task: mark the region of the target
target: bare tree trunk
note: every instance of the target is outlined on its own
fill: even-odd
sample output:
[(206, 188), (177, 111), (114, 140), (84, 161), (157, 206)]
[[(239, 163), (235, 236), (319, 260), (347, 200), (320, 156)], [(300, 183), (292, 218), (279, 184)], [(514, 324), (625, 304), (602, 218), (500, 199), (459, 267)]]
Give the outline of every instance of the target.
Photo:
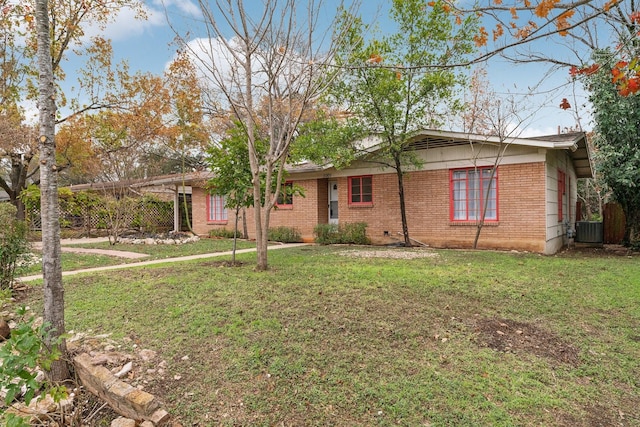
[[(257, 271), (267, 270), (267, 240), (270, 211), (274, 206), (282, 177), (282, 170), (298, 127), (313, 104), (339, 73), (330, 66), (342, 46), (340, 42), (351, 29), (346, 27), (343, 33), (330, 38), (319, 34), (320, 29), (318, 16), (324, 16), (323, 1), (271, 0), (258, 5), (241, 0), (214, 1), (198, 0), (203, 17), (203, 24), (209, 36), (207, 49), (194, 48), (191, 37), (179, 38), (205, 72), (204, 77), (215, 86), (228, 104), (233, 117), (241, 122), (246, 132), (252, 178), (257, 254)], [(344, 12), (354, 11), (360, 3), (352, 0)], [(342, 18), (342, 12), (333, 18), (336, 25)], [(343, 1), (334, 5), (337, 11), (342, 11)], [(256, 112), (255, 104), (264, 109), (264, 114)], [(227, 27), (234, 36), (228, 40)], [(271, 181), (274, 173), (278, 173), (276, 182)], [(216, 52), (221, 50), (224, 62)], [(271, 187), (275, 184), (274, 195)], [(307, 3), (306, 8), (299, 3)], [(227, 60), (229, 67), (223, 65)]]
[(404, 245), (407, 247), (411, 247), (412, 245), (409, 235), (409, 231), (407, 219), (405, 198), (404, 189), (404, 184), (402, 167), (401, 162), (399, 156), (395, 156), (395, 166), (397, 177), (399, 196), (401, 216), (403, 237), (404, 239)]
[(256, 242), (258, 250), (257, 264), (256, 271), (266, 271), (268, 268), (268, 256), (267, 258), (268, 239), (267, 235), (269, 230), (263, 225), (262, 225), (260, 237)]
[(11, 165), (10, 177), (11, 185), (9, 186), (7, 182), (3, 182), (2, 188), (6, 191), (10, 199), (10, 203), (14, 205), (17, 209), (16, 216), (18, 220), (25, 220), (25, 207), (19, 197), (21, 193), (27, 186), (28, 172), (28, 168), (34, 154), (17, 153), (8, 155)]
[(246, 209), (244, 206), (242, 209), (242, 213), (243, 233), (243, 237), (244, 239), (248, 239), (248, 227), (246, 217)]
[[(36, 0), (37, 41), (37, 53), (39, 76), (39, 115), (40, 135), (39, 139), (40, 151), (42, 238), (43, 248), (42, 252), (44, 287), (44, 322), (50, 324), (51, 329), (46, 342), (50, 347), (65, 332), (64, 317), (64, 292), (60, 259), (60, 231), (55, 150), (55, 114), (56, 110), (54, 80), (51, 57), (48, 6), (48, 0)], [(70, 377), (66, 359), (66, 344), (64, 340), (58, 345), (63, 357), (53, 363), (48, 373), (49, 379), (54, 382), (62, 382)]]
[(238, 238), (238, 217), (240, 210), (240, 206), (236, 206), (235, 211), (234, 235), (233, 238), (232, 255), (231, 262), (234, 266), (236, 262), (237, 236)]
[(585, 184), (585, 188), (586, 192), (585, 199), (584, 198), (586, 209), (586, 218), (589, 222), (592, 219), (593, 215), (590, 202), (591, 184), (591, 180), (587, 180)]
[[(500, 142), (500, 146), (489, 178), (489, 185), (484, 196), (483, 201), (482, 212), (481, 217), (477, 225), (476, 233), (473, 245), (473, 249), (477, 249), (477, 246), (481, 232), (482, 228), (484, 224), (488, 207), (488, 202), (490, 198), (491, 191), (495, 174), (500, 163), (505, 154), (508, 144), (504, 144), (504, 148), (502, 148), (503, 142)], [(482, 182), (483, 178), (481, 172), (478, 179)]]

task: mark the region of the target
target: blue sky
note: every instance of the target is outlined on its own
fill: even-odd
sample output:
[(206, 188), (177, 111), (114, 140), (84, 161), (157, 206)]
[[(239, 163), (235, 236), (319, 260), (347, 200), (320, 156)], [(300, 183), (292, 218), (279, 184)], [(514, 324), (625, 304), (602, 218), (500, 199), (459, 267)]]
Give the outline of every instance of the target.
[[(523, 122), (521, 137), (557, 133), (558, 127), (565, 128), (576, 126), (575, 109), (565, 111), (559, 108), (562, 98), (568, 98), (571, 105), (575, 107), (574, 94), (577, 94), (578, 105), (586, 103), (586, 99), (579, 85), (575, 86), (569, 83), (568, 70), (560, 70), (550, 75), (546, 75), (548, 67), (544, 65), (511, 65), (497, 57), (489, 60), (487, 66), (488, 73), (494, 92), (500, 96), (513, 96), (524, 115), (531, 117)], [(171, 43), (175, 36), (174, 31), (168, 23), (167, 18), (181, 31), (190, 31), (197, 35), (199, 12), (198, 4), (191, 0), (146, 0), (149, 18), (145, 21), (136, 21), (131, 11), (123, 11), (114, 23), (108, 26), (102, 35), (112, 39), (116, 61), (126, 60), (133, 71), (139, 70), (160, 74), (175, 53), (176, 47)], [(365, 22), (373, 20), (379, 23), (383, 32), (387, 23), (385, 10), (390, 2), (382, 0), (367, 0), (361, 10)], [(79, 67), (79, 61), (71, 60), (65, 67), (69, 80), (63, 87), (72, 86), (74, 67)], [(583, 109), (581, 120), (583, 129), (588, 130), (592, 127), (587, 114)], [(559, 49), (557, 45), (547, 42), (547, 44), (538, 44), (537, 49)], [(331, 6), (333, 2), (328, 0), (329, 14), (335, 11)], [(529, 94), (532, 87), (536, 87), (534, 96)], [(94, 34), (90, 28), (88, 34)]]

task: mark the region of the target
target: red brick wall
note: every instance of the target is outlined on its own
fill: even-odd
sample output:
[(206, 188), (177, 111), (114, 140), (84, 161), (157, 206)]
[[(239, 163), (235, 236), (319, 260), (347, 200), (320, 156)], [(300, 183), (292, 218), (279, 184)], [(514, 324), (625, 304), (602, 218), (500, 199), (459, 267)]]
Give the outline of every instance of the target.
[[(270, 227), (286, 226), (298, 229), (302, 235), (307, 240), (312, 241), (314, 228), (319, 222), (319, 216), (321, 208), (319, 200), (327, 200), (327, 195), (326, 180), (319, 180), (324, 181), (324, 189), (321, 189), (318, 180), (306, 180), (294, 181), (295, 186), (301, 188), (305, 197), (297, 195), (293, 197), (293, 204), (291, 208), (283, 208), (275, 209), (271, 212), (270, 223)], [(253, 229), (253, 223), (251, 223), (249, 229)], [(249, 216), (253, 222), (253, 216), (249, 215)]]
[[(294, 195), (292, 206), (279, 208), (272, 210), (270, 218), (270, 227), (285, 226), (297, 228), (306, 239), (310, 241), (313, 239), (313, 228), (320, 222), (327, 222), (328, 212), (328, 192), (326, 179), (314, 180), (295, 181), (295, 185), (303, 190), (304, 196)], [(206, 193), (200, 188), (193, 188), (192, 196), (193, 218), (193, 227), (195, 232), (200, 235), (207, 235), (211, 229), (220, 228), (233, 229), (235, 217), (233, 211), (228, 211), (228, 222), (224, 224), (217, 224), (207, 223), (206, 208)], [(253, 214), (253, 209), (247, 209), (247, 223), (250, 238), (255, 238), (255, 218)], [(242, 229), (241, 221), (238, 226)]]
[[(500, 166), (498, 171), (499, 201), (499, 223), (486, 223), (481, 231), (478, 248), (516, 249), (543, 252), (546, 236), (545, 225), (545, 163), (532, 163)], [(449, 170), (443, 170), (411, 172), (405, 175), (405, 195), (410, 237), (435, 247), (471, 247), (476, 233), (475, 224), (464, 225), (453, 223), (449, 220)], [(348, 206), (348, 177), (337, 178), (339, 197), (339, 223), (364, 222), (368, 224), (367, 232), (374, 243), (390, 243), (403, 240), (396, 174), (373, 174), (373, 206)], [(328, 179), (310, 180), (293, 181), (304, 189), (305, 197), (295, 196), (292, 208), (274, 210), (271, 214), (270, 225), (296, 227), (307, 241), (313, 239), (313, 228), (317, 223), (327, 223)], [(200, 234), (207, 234), (209, 229), (220, 225), (206, 225), (206, 206), (203, 191), (194, 188), (193, 197), (194, 230)], [(250, 237), (255, 237), (253, 214), (248, 210), (248, 225)], [(228, 228), (233, 228), (233, 216), (230, 212)]]
[[(516, 249), (543, 252), (545, 242), (545, 171), (543, 163), (524, 164), (500, 166), (498, 179), (499, 193), (499, 223), (486, 223), (482, 230), (478, 247), (483, 248)], [(459, 224), (450, 221), (449, 170), (411, 172), (405, 176), (405, 197), (410, 237), (436, 247), (471, 247), (477, 230), (475, 224)], [(374, 242), (383, 243), (403, 240), (397, 181), (395, 174), (373, 175), (374, 207), (349, 207), (341, 202), (340, 222), (364, 221), (368, 223), (368, 233)], [(345, 177), (341, 182), (340, 202), (347, 199)], [(386, 230), (390, 237), (385, 236)]]
[[(207, 195), (203, 188), (196, 187), (192, 187), (192, 227), (195, 233), (201, 235), (206, 235), (212, 227), (207, 224), (206, 199)], [(216, 227), (224, 227), (224, 225), (216, 225)]]

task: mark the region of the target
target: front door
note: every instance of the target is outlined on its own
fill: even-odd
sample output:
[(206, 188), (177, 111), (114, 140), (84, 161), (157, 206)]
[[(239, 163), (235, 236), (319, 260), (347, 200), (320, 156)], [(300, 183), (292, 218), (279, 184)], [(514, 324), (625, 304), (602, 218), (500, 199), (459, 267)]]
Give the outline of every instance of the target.
[(329, 224), (338, 224), (338, 188), (337, 181), (329, 181)]

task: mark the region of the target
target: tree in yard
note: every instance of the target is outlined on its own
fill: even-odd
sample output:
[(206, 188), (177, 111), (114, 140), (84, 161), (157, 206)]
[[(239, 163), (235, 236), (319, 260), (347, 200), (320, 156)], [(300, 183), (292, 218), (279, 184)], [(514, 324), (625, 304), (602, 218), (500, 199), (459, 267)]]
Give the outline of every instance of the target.
[(429, 2), (422, 0), (395, 0), (391, 10), (391, 17), (398, 27), (394, 34), (369, 40), (364, 37), (371, 28), (352, 15), (344, 13), (342, 24), (349, 36), (338, 58), (338, 65), (344, 68), (343, 76), (335, 81), (331, 94), (335, 104), (343, 105), (360, 127), (379, 136), (379, 149), (365, 160), (396, 171), (404, 241), (405, 246), (411, 246), (405, 205), (404, 176), (406, 170), (420, 165), (420, 161), (408, 148), (412, 136), (420, 129), (438, 127), (446, 117), (460, 110), (461, 104), (453, 91), (464, 83), (463, 76), (450, 67), (465, 61), (474, 50), (473, 36), (478, 32), (478, 18), (472, 15), (464, 19), (453, 12), (448, 2), (443, 1)]
[[(310, 1), (303, 3), (292, 0), (277, 0), (261, 3), (261, 7), (247, 6), (240, 0), (217, 2), (212, 7), (209, 1), (200, 0), (199, 5), (202, 12), (206, 38), (191, 40), (183, 39), (184, 48), (190, 55), (202, 73), (208, 93), (220, 93), (219, 106), (230, 111), (235, 118), (241, 122), (246, 135), (251, 173), (257, 247), (257, 270), (266, 270), (268, 266), (267, 257), (268, 229), (270, 214), (278, 199), (285, 165), (300, 122), (316, 98), (325, 91), (327, 85), (336, 74), (330, 65), (336, 52), (334, 41), (342, 39), (342, 34), (336, 34), (332, 41), (319, 25), (319, 17), (326, 15), (321, 2)], [(267, 132), (267, 146), (264, 152), (260, 152), (256, 130), (261, 125)], [(262, 104), (263, 118), (256, 118)], [(264, 183), (277, 182), (275, 189)]]
[(19, 197), (20, 193), (27, 187), (28, 183), (33, 181), (38, 182), (38, 169), (32, 162), (37, 156), (36, 130), (31, 126), (24, 125), (19, 117), (4, 114), (0, 119), (0, 171), (0, 188), (4, 190), (9, 197), (9, 201), (16, 207), (16, 217), (21, 220), (25, 220), (25, 208)]
[[(248, 148), (246, 140), (246, 132), (239, 123), (228, 131), (229, 135), (218, 143), (211, 146), (207, 151), (207, 160), (214, 176), (207, 184), (207, 188), (210, 193), (224, 198), (225, 207), (235, 210), (234, 239), (231, 263), (235, 263), (235, 255), (238, 230), (238, 220), (240, 212), (253, 205), (254, 201), (253, 196), (252, 176), (250, 166), (248, 161), (249, 157)], [(246, 218), (243, 214), (243, 234), (246, 239)], [(266, 146), (265, 141), (257, 140), (256, 144), (262, 147)]]
[(24, 5), (7, 2), (2, 2), (0, 14), (0, 166), (0, 187), (8, 194), (10, 202), (16, 207), (17, 219), (24, 219), (24, 208), (18, 196), (33, 176), (37, 174), (37, 168), (32, 164), (32, 160), (37, 156), (37, 143), (33, 127), (24, 124), (24, 112), (20, 105), (21, 97), (28, 71), (24, 61), (24, 48), (21, 44), (21, 39), (24, 35), (24, 15), (28, 9)]
[(108, 96), (119, 100), (111, 108), (70, 117), (60, 126), (57, 135), (59, 143), (59, 162), (66, 168), (65, 179), (72, 182), (108, 182), (132, 179), (142, 179), (152, 176), (190, 170), (202, 166), (201, 155), (208, 142), (208, 136), (204, 129), (204, 115), (201, 105), (201, 93), (191, 64), (182, 57), (177, 57), (162, 76), (149, 73), (131, 74), (126, 66), (116, 70), (104, 69), (108, 73), (118, 74), (119, 89)]
[[(38, 183), (38, 146), (35, 135), (25, 123), (23, 106), (26, 101), (35, 101), (38, 95), (37, 84), (37, 42), (34, 16), (35, 0), (18, 2), (0, 1), (0, 123), (0, 185), (9, 195), (11, 200), (18, 208), (17, 215), (22, 218), (24, 214), (18, 195), (31, 183)], [(143, 4), (138, 0), (110, 0), (100, 1), (66, 0), (53, 0), (48, 3), (52, 44), (51, 49), (51, 62), (56, 81), (64, 80), (66, 76), (61, 64), (70, 52), (86, 59), (86, 64), (79, 73), (78, 90), (74, 97), (57, 90), (56, 95), (57, 106), (68, 106), (72, 113), (67, 117), (56, 116), (56, 123), (60, 123), (85, 112), (118, 104), (118, 96), (112, 96), (118, 87), (118, 73), (110, 69), (112, 56), (110, 42), (99, 37), (86, 37), (85, 30), (88, 25), (102, 27), (115, 17), (121, 8), (129, 8), (137, 13), (138, 17), (144, 18)], [(64, 162), (59, 162), (57, 172), (64, 170), (68, 165)]]
[(640, 240), (640, 135), (638, 131), (640, 124), (640, 95), (620, 96), (616, 87), (611, 84), (611, 77), (617, 61), (610, 52), (603, 51), (596, 53), (594, 58), (600, 66), (598, 70), (587, 77), (588, 88), (591, 93), (590, 100), (593, 105), (596, 126), (594, 134), (594, 144), (597, 149), (595, 154), (597, 172), (612, 192), (614, 198), (621, 206), (625, 214), (626, 220), (624, 243), (628, 245)]
[[(519, 100), (512, 96), (501, 99), (492, 89), (486, 77), (486, 70), (481, 68), (474, 71), (471, 81), (468, 99), (465, 104), (462, 126), (466, 133), (475, 134), (473, 142), (470, 138), (471, 161), (474, 167), (474, 171), (454, 171), (454, 186), (468, 185), (470, 188), (454, 187), (453, 191), (468, 192), (469, 204), (465, 219), (476, 221), (476, 231), (472, 248), (477, 248), (481, 233), (489, 211), (491, 219), (497, 219), (497, 207), (494, 202), (497, 198), (497, 175), (498, 169), (513, 139), (519, 137), (525, 124), (533, 118), (536, 110), (524, 107), (526, 95)], [(460, 179), (456, 179), (458, 174)]]
[[(65, 332), (64, 313), (64, 292), (61, 267), (60, 230), (58, 203), (55, 139), (55, 118), (56, 112), (54, 78), (51, 56), (51, 41), (47, 0), (37, 0), (36, 5), (37, 39), (37, 52), (39, 76), (39, 95), (38, 99), (40, 136), (39, 135), (41, 196), (42, 233), (42, 258), (44, 285), (44, 321), (50, 325), (51, 329), (47, 339), (47, 345), (57, 345), (62, 354), (66, 354), (66, 344), (64, 340), (57, 344), (59, 337)], [(60, 359), (52, 362), (48, 375), (51, 381), (58, 382), (66, 380), (70, 376), (66, 360)]]
[[(135, 0), (109, 0), (94, 2), (67, 0), (35, 0), (35, 25), (32, 38), (28, 39), (27, 47), (33, 52), (37, 62), (37, 94), (39, 113), (39, 135), (42, 228), (44, 295), (44, 321), (52, 327), (46, 344), (59, 348), (62, 354), (66, 354), (66, 342), (59, 339), (65, 331), (64, 320), (64, 293), (60, 260), (60, 227), (58, 207), (58, 196), (56, 146), (55, 142), (56, 106), (55, 76), (61, 77), (65, 74), (59, 66), (69, 48), (83, 36), (83, 25), (91, 22), (103, 25), (113, 18), (115, 12), (126, 5), (138, 8), (142, 4)], [(60, 382), (69, 378), (69, 372), (66, 362), (63, 357), (51, 365), (48, 375), (53, 382)], [(93, 97), (91, 102), (77, 111), (86, 111), (97, 106)], [(101, 39), (96, 39), (97, 48), (108, 43)], [(29, 14), (28, 24), (33, 21), (33, 15)]]

